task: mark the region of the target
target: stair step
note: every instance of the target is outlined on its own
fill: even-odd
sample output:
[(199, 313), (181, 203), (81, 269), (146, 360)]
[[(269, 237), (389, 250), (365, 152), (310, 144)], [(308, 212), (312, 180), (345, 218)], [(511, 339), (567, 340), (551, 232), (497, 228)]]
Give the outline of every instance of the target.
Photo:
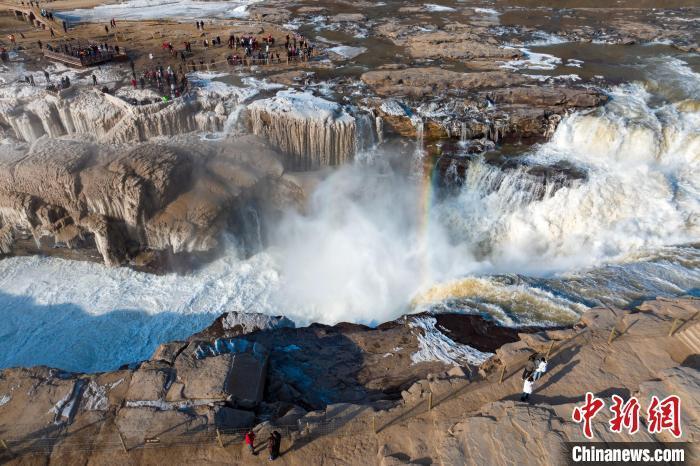
[(696, 353), (700, 353), (700, 336), (689, 333), (683, 332), (678, 335), (678, 339), (684, 343), (692, 350), (696, 352)]

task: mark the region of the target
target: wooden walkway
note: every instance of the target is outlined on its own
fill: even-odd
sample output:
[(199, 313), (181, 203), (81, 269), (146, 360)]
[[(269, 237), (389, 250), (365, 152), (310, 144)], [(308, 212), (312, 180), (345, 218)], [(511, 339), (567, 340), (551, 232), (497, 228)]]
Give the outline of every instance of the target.
[(41, 10), (38, 6), (32, 7), (28, 5), (16, 4), (1, 2), (0, 7), (7, 10), (13, 11), (16, 17), (20, 18), (25, 21), (31, 23), (33, 27), (40, 28), (44, 30), (48, 30), (53, 29), (55, 36), (63, 35), (62, 25), (58, 20), (54, 19), (53, 21), (48, 18), (41, 16), (40, 12)]
[(112, 52), (107, 52), (94, 56), (85, 56), (81, 57), (44, 49), (43, 54), (47, 59), (55, 60), (68, 65), (81, 68), (100, 65), (106, 63), (114, 61), (125, 61), (129, 57), (123, 52), (118, 53)]

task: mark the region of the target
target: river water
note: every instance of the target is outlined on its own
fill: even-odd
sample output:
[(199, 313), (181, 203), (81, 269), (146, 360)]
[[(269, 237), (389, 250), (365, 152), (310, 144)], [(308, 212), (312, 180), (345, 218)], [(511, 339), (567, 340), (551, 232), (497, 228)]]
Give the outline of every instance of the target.
[[(226, 310), (287, 315), (298, 323), (351, 321), (375, 325), (408, 312), (424, 310), (483, 313), (507, 325), (570, 324), (589, 306), (602, 304), (631, 305), (651, 296), (700, 295), (700, 71), (696, 55), (671, 55), (667, 46), (622, 49), (601, 45), (544, 44), (529, 49), (561, 59), (552, 69), (519, 71), (538, 74), (561, 73), (566, 64), (587, 79), (599, 75), (610, 77), (612, 102), (598, 110), (566, 116), (549, 142), (517, 151), (518, 169), (505, 169), (478, 156), (471, 159), (463, 185), (446, 195), (438, 195), (433, 179), (413, 172), (405, 161), (421, 154), (412, 142), (371, 149), (354, 163), (337, 169), (317, 186), (306, 213), (289, 212), (269, 228), (265, 249), (249, 258), (241, 258), (235, 239), (231, 238), (225, 254), (191, 274), (157, 276), (86, 262), (73, 262), (51, 257), (13, 257), (0, 261), (0, 367), (43, 364), (79, 371), (107, 370), (149, 356), (158, 343), (188, 336)], [(563, 162), (586, 174), (565, 184), (548, 185), (530, 177), (527, 166), (550, 167)]]

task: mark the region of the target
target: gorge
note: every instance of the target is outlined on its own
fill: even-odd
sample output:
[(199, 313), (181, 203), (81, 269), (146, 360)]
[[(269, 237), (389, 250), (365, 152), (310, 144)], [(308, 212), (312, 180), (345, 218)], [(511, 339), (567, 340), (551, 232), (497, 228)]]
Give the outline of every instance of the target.
[[(344, 465), (351, 456), (337, 440), (303, 443), (319, 418), (367, 429), (366, 409), (382, 417), (463, 385), (485, 392), (475, 397), (453, 395), (463, 418), (443, 407), (435, 416), (389, 425), (384, 436), (354, 437), (350, 443), (382, 464), (429, 463), (456, 464), (487, 453), (469, 438), (482, 430), (495, 436), (501, 422), (552, 427), (557, 442), (581, 439), (566, 410), (580, 400), (575, 390), (592, 370), (591, 390), (606, 398), (617, 388), (628, 394), (679, 390), (697, 405), (696, 310), (700, 287), (700, 79), (698, 7), (690, 2), (607, 2), (567, 0), (564, 5), (524, 0), (416, 2), (272, 1), (196, 2), (57, 0), (48, 7), (71, 26), (54, 41), (118, 40), (130, 60), (76, 70), (47, 60), (40, 49), (52, 39), (8, 8), (0, 27), (16, 35), (0, 67), (0, 424), (14, 433), (12, 441), (56, 425), (62, 433), (95, 421), (94, 432), (148, 462), (148, 436), (178, 425), (183, 436), (218, 428), (293, 426), (301, 456), (288, 455), (290, 464), (319, 461)], [(521, 357), (554, 349), (561, 372), (549, 373), (535, 410), (513, 399)], [(31, 402), (33, 389), (40, 412), (13, 431), (5, 420)], [(436, 443), (429, 448), (401, 438), (401, 427), (414, 439), (423, 428)], [(225, 43), (228, 37), (261, 41), (250, 58), (242, 45)], [(227, 461), (203, 446), (189, 461)], [(42, 458), (61, 463), (72, 457), (53, 445)], [(187, 92), (169, 92), (161, 76), (172, 73)], [(522, 459), (543, 455), (500, 451), (503, 465)], [(534, 434), (523, 445), (549, 445), (553, 436)], [(89, 452), (76, 461), (108, 462), (115, 459)], [(312, 44), (305, 59), (290, 53), (301, 43)], [(325, 455), (318, 445), (331, 445), (340, 461)], [(502, 435), (517, 445), (516, 426)], [(698, 436), (692, 416), (686, 439)], [(63, 90), (51, 86), (68, 78), (72, 84)], [(190, 41), (195, 52), (177, 54)], [(115, 14), (118, 27), (103, 27)], [(498, 384), (500, 369), (510, 377)]]

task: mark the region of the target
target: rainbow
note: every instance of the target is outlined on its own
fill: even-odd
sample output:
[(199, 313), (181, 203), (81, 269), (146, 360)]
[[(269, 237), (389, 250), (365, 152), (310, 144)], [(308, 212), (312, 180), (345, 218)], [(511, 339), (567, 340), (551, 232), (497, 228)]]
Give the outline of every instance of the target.
[(418, 216), (418, 235), (419, 249), (421, 256), (421, 272), (420, 289), (429, 286), (432, 277), (429, 252), (430, 248), (430, 234), (431, 210), (433, 203), (435, 181), (434, 177), (437, 176), (436, 163), (429, 157), (425, 157), (420, 160), (421, 164), (419, 168), (421, 172), (419, 181), (420, 185), (419, 191)]

